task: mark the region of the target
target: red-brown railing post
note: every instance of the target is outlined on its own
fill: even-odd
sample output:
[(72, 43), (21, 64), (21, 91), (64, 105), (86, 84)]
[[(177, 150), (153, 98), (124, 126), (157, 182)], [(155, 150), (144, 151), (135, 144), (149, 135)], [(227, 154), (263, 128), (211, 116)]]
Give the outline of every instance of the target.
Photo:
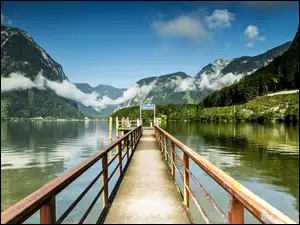
[(165, 146), (165, 160), (168, 164), (168, 151), (167, 153), (168, 149), (168, 138), (166, 134), (165, 136), (165, 140), (164, 138)]
[(162, 134), (160, 130), (159, 133), (159, 146), (162, 153), (162, 147), (161, 138)]
[(228, 222), (230, 224), (243, 224), (244, 222), (244, 207), (242, 203), (236, 198), (230, 194), (229, 195), (229, 199)]
[(56, 206), (55, 195), (53, 195), (44, 203), (40, 210), (40, 223), (43, 224), (55, 224), (56, 222)]
[[(164, 134), (162, 132), (162, 152), (165, 153), (165, 147), (164, 138)], [(164, 157), (165, 157), (165, 156), (164, 155)]]
[(126, 149), (127, 159), (127, 163), (129, 160), (129, 136), (127, 136), (126, 141)]
[(108, 169), (107, 156), (107, 152), (102, 158), (102, 171), (103, 169), (102, 180), (103, 191), (102, 200), (102, 207), (103, 209), (106, 205), (108, 201)]
[(118, 154), (119, 169), (118, 171), (119, 175), (119, 178), (122, 174), (122, 152), (121, 143), (117, 144), (119, 145), (118, 151), (117, 155)]
[(187, 169), (189, 169), (189, 157), (184, 151), (183, 160), (183, 165), (184, 181), (184, 203), (189, 209), (189, 195), (188, 188), (187, 188), (189, 185), (189, 172), (188, 174)]
[(171, 173), (174, 179), (175, 179), (175, 164), (174, 166), (175, 162), (175, 144), (172, 140), (171, 143)]

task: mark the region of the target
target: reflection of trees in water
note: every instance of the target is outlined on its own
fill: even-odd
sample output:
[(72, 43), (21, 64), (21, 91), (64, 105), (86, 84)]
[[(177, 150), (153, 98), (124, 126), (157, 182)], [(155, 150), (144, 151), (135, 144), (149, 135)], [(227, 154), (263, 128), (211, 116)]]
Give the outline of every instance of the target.
[(77, 122), (72, 122), (68, 123), (62, 122), (19, 122), (15, 123), (10, 123), (7, 127), (7, 144), (14, 144), (17, 148), (19, 147), (23, 149), (30, 146), (30, 143), (33, 143), (37, 145), (49, 145), (51, 151), (56, 144), (60, 141), (65, 138), (72, 137), (77, 137), (83, 134), (85, 129), (83, 123)]
[(56, 177), (55, 175), (61, 171), (63, 167), (63, 161), (57, 161), (54, 163), (45, 167), (46, 168), (40, 167), (35, 167), (20, 169), (7, 169), (1, 170), (1, 212), (13, 205), (30, 194), (34, 191), (43, 186), (43, 185)]
[[(274, 185), (280, 191), (287, 192), (296, 198), (296, 207), (299, 211), (299, 149), (299, 127), (279, 124), (269, 125), (241, 123), (242, 124), (218, 124), (196, 123), (171, 123), (166, 125), (169, 133), (177, 137), (200, 154), (206, 154), (221, 158), (225, 155), (235, 159), (238, 157), (239, 164), (235, 165), (231, 163), (226, 163), (222, 164), (221, 169), (236, 179), (241, 180), (247, 180), (253, 178), (258, 178), (258, 182)], [(205, 148), (210, 146), (216, 150), (210, 152)]]
[(43, 122), (39, 123), (33, 122), (22, 122), (18, 123), (1, 123), (1, 202), (1, 209), (2, 211), (28, 195), (56, 177), (56, 176), (78, 163), (82, 158), (86, 158), (99, 149), (98, 147), (103, 146), (108, 138), (107, 123), (93, 122), (86, 124), (82, 122)]

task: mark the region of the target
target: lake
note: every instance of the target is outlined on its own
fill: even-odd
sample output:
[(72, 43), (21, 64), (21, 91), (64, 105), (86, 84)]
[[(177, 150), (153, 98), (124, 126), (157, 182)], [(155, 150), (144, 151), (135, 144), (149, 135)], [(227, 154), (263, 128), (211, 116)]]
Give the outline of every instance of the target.
[[(232, 177), (295, 221), (299, 222), (299, 125), (274, 124), (266, 125), (253, 123), (221, 124), (210, 124), (191, 122), (175, 122), (161, 123), (161, 127)], [(109, 143), (108, 136), (108, 121), (56, 122), (41, 122), (1, 122), (1, 211), (5, 210), (34, 191), (61, 174)], [(57, 216), (58, 218), (101, 170), (100, 163), (97, 163), (57, 196)], [(194, 174), (227, 215), (228, 194), (221, 188), (208, 176), (191, 162), (190, 167)], [(79, 220), (101, 187), (101, 178), (82, 200), (75, 209), (63, 223), (74, 223)], [(196, 186), (191, 186), (203, 204), (213, 222), (222, 222), (210, 205), (206, 201)], [(95, 223), (101, 209), (101, 197), (87, 218), (85, 223)], [(198, 223), (202, 221), (193, 204), (191, 204), (192, 213)], [(27, 223), (39, 223), (39, 212), (25, 222)], [(255, 222), (251, 216), (246, 213), (246, 222)], [(113, 178), (113, 183), (117, 177), (117, 173)], [(178, 183), (182, 186), (177, 177)]]

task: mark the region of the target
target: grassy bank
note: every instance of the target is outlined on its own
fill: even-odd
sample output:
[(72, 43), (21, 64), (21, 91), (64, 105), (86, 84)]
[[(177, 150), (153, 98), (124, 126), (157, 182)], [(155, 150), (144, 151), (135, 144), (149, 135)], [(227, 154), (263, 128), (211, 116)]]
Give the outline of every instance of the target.
[(264, 96), (252, 100), (245, 104), (233, 106), (223, 107), (218, 107), (206, 108), (200, 111), (199, 116), (199, 120), (214, 121), (230, 121), (234, 120), (239, 121), (261, 121), (265, 122), (270, 121), (270, 122), (281, 121), (299, 121), (299, 94), (285, 94), (287, 95)]
[[(245, 104), (225, 107), (218, 107), (204, 108), (199, 105), (188, 104), (186, 105), (177, 105), (173, 104), (167, 105), (160, 105), (156, 106), (156, 112), (157, 116), (165, 120), (198, 120), (212, 122), (225, 121), (261, 121), (265, 122), (286, 121), (292, 121), (296, 122), (299, 121), (299, 93), (295, 94), (291, 94), (257, 97), (256, 99), (252, 100)], [(119, 110), (112, 114), (112, 116), (124, 117), (128, 117), (131, 119), (135, 119), (139, 117), (139, 106), (133, 106), (135, 107), (126, 108)], [(153, 111), (143, 111), (143, 118), (153, 118)]]

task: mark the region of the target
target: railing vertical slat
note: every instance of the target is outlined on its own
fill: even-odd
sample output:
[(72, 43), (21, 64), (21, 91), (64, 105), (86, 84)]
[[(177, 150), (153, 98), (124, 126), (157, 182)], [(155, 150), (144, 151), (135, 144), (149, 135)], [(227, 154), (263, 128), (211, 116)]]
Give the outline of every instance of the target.
[(184, 181), (184, 203), (189, 209), (189, 194), (187, 186), (189, 186), (189, 174), (187, 170), (185, 169), (189, 169), (189, 157), (184, 151), (183, 160), (183, 165)]
[(126, 147), (127, 161), (126, 162), (130, 161), (129, 160), (129, 135), (126, 140)]
[(168, 138), (165, 134), (165, 160), (167, 163), (168, 165)]
[(102, 208), (103, 208), (107, 205), (108, 199), (108, 169), (107, 156), (107, 152), (102, 158), (102, 171), (103, 169), (102, 180), (103, 191), (102, 200)]
[(165, 136), (166, 135), (162, 134), (162, 150), (164, 154), (164, 158), (165, 156)]
[(55, 224), (56, 222), (56, 206), (55, 195), (54, 195), (50, 197), (49, 200), (44, 203), (40, 210), (40, 223), (43, 224)]
[(228, 222), (230, 224), (243, 224), (244, 222), (244, 207), (242, 203), (236, 198), (230, 194), (229, 195), (229, 199)]
[(171, 143), (171, 173), (174, 179), (175, 179), (175, 164), (174, 166), (175, 162), (175, 144), (172, 140)]
[(118, 154), (119, 169), (118, 171), (119, 175), (119, 178), (122, 174), (122, 152), (121, 143), (119, 143), (118, 151), (117, 155)]

